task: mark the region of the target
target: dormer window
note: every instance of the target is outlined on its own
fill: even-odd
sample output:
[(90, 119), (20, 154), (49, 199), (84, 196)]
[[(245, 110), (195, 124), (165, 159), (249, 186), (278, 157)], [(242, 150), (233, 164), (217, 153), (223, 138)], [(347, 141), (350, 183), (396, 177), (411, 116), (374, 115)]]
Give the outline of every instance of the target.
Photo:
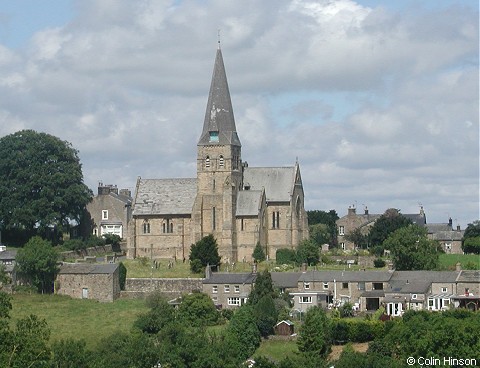
[(205, 160), (205, 167), (208, 168), (210, 167), (210, 158), (208, 155)]
[(219, 132), (217, 131), (212, 131), (210, 132), (209, 133), (209, 141), (212, 142), (219, 142)]

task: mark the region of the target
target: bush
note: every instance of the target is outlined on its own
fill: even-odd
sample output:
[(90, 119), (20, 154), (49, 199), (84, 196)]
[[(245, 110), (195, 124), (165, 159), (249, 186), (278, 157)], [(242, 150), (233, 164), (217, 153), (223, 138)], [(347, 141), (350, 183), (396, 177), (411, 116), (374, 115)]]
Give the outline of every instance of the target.
[(340, 343), (342, 344), (349, 340), (349, 325), (347, 321), (341, 320), (337, 320), (332, 323), (332, 340), (336, 343)]
[(374, 267), (377, 268), (381, 268), (385, 267), (386, 263), (383, 259), (379, 258), (376, 258), (374, 261)]
[(294, 264), (296, 260), (296, 254), (295, 250), (286, 248), (281, 248), (283, 249), (278, 249), (276, 253), (276, 262), (278, 265), (287, 264)]
[(72, 251), (78, 251), (83, 250), (87, 248), (87, 244), (80, 239), (68, 239), (70, 240), (66, 240), (63, 245), (65, 249)]

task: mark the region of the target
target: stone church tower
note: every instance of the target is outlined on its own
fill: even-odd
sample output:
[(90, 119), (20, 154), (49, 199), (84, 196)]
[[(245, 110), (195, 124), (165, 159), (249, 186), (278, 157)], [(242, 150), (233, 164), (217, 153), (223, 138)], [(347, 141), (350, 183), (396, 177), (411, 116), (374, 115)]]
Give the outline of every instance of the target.
[(304, 207), (304, 193), (298, 161), (294, 166), (282, 167), (249, 167), (242, 159), (242, 147), (237, 132), (221, 49), (218, 46), (202, 131), (197, 143), (196, 178), (147, 179), (138, 178), (132, 207), (132, 218), (128, 225), (127, 258), (145, 257), (152, 258), (188, 259), (191, 245), (207, 235), (212, 234), (217, 242), (222, 262), (251, 261), (253, 250), (257, 243), (261, 245), (270, 259), (274, 259), (278, 250), (284, 248), (294, 249), (304, 239), (308, 238), (307, 216)]
[(192, 217), (194, 225), (194, 238), (196, 242), (208, 234), (213, 234), (217, 240), (220, 255), (226, 259), (233, 260), (237, 259), (236, 240), (236, 201), (239, 189), (242, 188), (242, 173), (241, 144), (237, 134), (232, 106), (222, 54), (220, 47), (218, 46), (214, 67), (203, 127), (202, 133), (197, 145), (197, 180), (198, 190), (193, 209)]

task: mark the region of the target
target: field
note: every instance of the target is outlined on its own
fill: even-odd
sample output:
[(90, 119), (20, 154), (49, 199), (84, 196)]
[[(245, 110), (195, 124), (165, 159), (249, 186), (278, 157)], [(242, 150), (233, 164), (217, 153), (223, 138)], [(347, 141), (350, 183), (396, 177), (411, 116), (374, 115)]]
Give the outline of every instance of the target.
[(118, 331), (129, 332), (138, 314), (148, 311), (143, 300), (132, 300), (122, 299), (112, 303), (102, 303), (90, 300), (72, 299), (68, 297), (56, 295), (14, 294), (12, 302), (13, 308), (11, 312), (12, 321), (34, 314), (46, 320), (51, 331), (51, 341), (69, 338), (78, 339), (85, 339), (88, 348), (92, 348), (102, 339)]
[(462, 269), (471, 268), (470, 265), (476, 269), (480, 269), (480, 255), (470, 254), (440, 254), (439, 261), (441, 269), (449, 270), (455, 270), (455, 266), (457, 262), (460, 262)]

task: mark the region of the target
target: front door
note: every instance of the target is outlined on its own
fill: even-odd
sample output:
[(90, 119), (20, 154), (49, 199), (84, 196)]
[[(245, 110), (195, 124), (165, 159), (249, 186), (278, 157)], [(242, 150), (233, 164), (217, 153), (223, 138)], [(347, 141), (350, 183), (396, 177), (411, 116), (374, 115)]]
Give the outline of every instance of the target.
[(88, 288), (83, 288), (82, 291), (82, 299), (88, 299)]

